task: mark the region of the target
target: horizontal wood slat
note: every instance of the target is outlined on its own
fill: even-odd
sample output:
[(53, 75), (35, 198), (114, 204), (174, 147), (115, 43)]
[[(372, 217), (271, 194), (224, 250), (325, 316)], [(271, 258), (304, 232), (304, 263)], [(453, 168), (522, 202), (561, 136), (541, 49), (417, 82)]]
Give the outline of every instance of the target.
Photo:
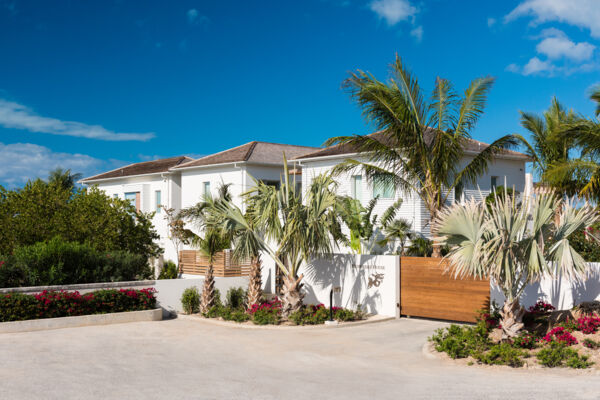
[(400, 306), (402, 315), (468, 322), (475, 322), (478, 311), (489, 306), (490, 296), (490, 284), (488, 279), (455, 278), (453, 274), (447, 270), (447, 261), (439, 258), (401, 257), (400, 268)]
[[(251, 262), (246, 260), (239, 262), (232, 262), (230, 251), (226, 250), (217, 254), (214, 258), (213, 264), (214, 276), (219, 277), (225, 277), (248, 276), (250, 271)], [(208, 257), (204, 256), (199, 252), (195, 250), (182, 250), (179, 254), (179, 263), (182, 274), (202, 275), (206, 274), (208, 267)]]

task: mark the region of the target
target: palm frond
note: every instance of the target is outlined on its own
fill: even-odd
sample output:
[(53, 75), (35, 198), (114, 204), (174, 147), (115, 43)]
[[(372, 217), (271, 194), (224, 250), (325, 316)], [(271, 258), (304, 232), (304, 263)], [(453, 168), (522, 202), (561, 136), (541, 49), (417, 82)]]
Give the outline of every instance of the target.
[(493, 85), (495, 79), (491, 77), (486, 77), (474, 79), (465, 91), (464, 96), (460, 104), (459, 112), (455, 129), (452, 130), (458, 135), (464, 137), (470, 137), (470, 132), (480, 117), (483, 113), (487, 100), (487, 96)]

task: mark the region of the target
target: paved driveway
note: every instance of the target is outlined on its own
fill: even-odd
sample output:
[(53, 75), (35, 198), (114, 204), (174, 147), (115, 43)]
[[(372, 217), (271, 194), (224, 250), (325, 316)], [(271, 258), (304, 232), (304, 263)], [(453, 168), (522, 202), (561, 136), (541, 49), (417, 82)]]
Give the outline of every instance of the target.
[(504, 399), (575, 399), (579, 398), (596, 399), (600, 397), (600, 377), (596, 375), (559, 374), (551, 371), (495, 370), (453, 365), (445, 361), (426, 359), (421, 352), (422, 344), (434, 329), (444, 325), (437, 322), (412, 319), (386, 322), (349, 328), (296, 331), (248, 330), (211, 325), (197, 321), (178, 319), (173, 320), (0, 335), (0, 399), (302, 399), (307, 400), (330, 399)]

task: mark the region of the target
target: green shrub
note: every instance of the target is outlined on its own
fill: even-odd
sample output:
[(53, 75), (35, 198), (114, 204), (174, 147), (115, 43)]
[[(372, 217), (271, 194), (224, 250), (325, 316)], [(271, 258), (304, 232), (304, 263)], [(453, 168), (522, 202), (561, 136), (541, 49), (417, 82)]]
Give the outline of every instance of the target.
[(220, 309), (220, 316), (225, 320), (229, 321), (240, 322), (238, 323), (249, 321), (250, 317), (244, 310), (236, 309), (232, 309), (228, 307), (224, 307)]
[(255, 311), (252, 317), (254, 324), (261, 325), (275, 325), (279, 324), (279, 310), (271, 309), (262, 309)]
[(472, 355), (481, 363), (489, 365), (507, 365), (513, 367), (521, 367), (523, 363), (522, 357), (528, 356), (526, 352), (516, 348), (507, 343), (502, 343), (500, 344), (492, 345), (489, 350), (484, 352), (478, 351), (474, 351)]
[(433, 342), (437, 351), (447, 353), (452, 359), (461, 358), (465, 358), (476, 353), (481, 353), (489, 348), (490, 341), (488, 337), (488, 331), (485, 323), (480, 323), (475, 326), (461, 326), (453, 324), (449, 327), (445, 329), (438, 329), (436, 333), (428, 339)]
[(600, 342), (598, 342), (588, 338), (584, 339), (582, 344), (586, 347), (592, 349), (596, 349), (600, 348)]
[(577, 351), (560, 342), (553, 341), (546, 347), (538, 352), (536, 356), (540, 363), (545, 366), (550, 368), (557, 367), (561, 367), (565, 365), (572, 368), (586, 368), (592, 365), (594, 363), (587, 361), (588, 357), (584, 355), (579, 355)]
[[(297, 325), (311, 325), (322, 324), (330, 318), (330, 314), (329, 309), (322, 304), (317, 305), (305, 305), (299, 310), (289, 315), (289, 320), (293, 322)], [(360, 308), (356, 311), (337, 307), (333, 307), (333, 319), (339, 321), (344, 322), (362, 319), (364, 316)]]
[(245, 290), (241, 287), (236, 288), (230, 288), (226, 294), (225, 305), (233, 309), (240, 309), (244, 308), (246, 298), (247, 294)]
[(170, 260), (166, 260), (162, 268), (158, 277), (158, 279), (177, 279), (179, 274), (178, 275), (178, 270), (177, 265), (172, 261)]
[(182, 295), (181, 300), (183, 310), (187, 314), (191, 314), (199, 312), (200, 299), (200, 295), (197, 287), (191, 287), (186, 289), (185, 289)]
[(147, 261), (143, 256), (124, 251), (100, 252), (88, 245), (64, 241), (60, 237), (56, 237), (47, 242), (41, 242), (28, 246), (18, 247), (12, 256), (2, 259), (4, 263), (0, 269), (0, 287), (38, 286), (119, 281), (125, 281), (152, 278), (152, 270)]
[(100, 290), (82, 295), (78, 292), (54, 291), (44, 291), (35, 295), (12, 293), (0, 295), (0, 322), (83, 315), (133, 311), (153, 309), (156, 307), (155, 289), (144, 289), (140, 290), (126, 289), (112, 290)]

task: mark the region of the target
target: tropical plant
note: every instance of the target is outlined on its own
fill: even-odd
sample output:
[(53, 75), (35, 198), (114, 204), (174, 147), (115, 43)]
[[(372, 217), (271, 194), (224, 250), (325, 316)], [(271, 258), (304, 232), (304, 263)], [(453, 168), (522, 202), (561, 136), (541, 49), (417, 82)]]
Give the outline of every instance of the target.
[(514, 196), (506, 196), (487, 206), (473, 200), (463, 204), (455, 204), (441, 212), (434, 226), (441, 243), (451, 247), (447, 258), (455, 277), (491, 278), (503, 292), (506, 300), (501, 311), (501, 323), (504, 338), (516, 337), (523, 326), (522, 319), (525, 311), (518, 301), (527, 285), (544, 277), (561, 275), (573, 280), (582, 278), (588, 267), (587, 262), (571, 247), (570, 239), (573, 233), (596, 222), (599, 217), (596, 211), (587, 204), (576, 208), (573, 201), (564, 202), (554, 193), (537, 193), (519, 204)]
[(207, 228), (204, 233), (204, 237), (196, 236), (192, 239), (192, 245), (197, 248), (200, 252), (202, 254), (208, 258), (208, 265), (206, 273), (204, 277), (203, 290), (201, 295), (200, 308), (200, 313), (207, 313), (214, 304), (215, 303), (214, 272), (214, 266), (213, 266), (216, 255), (229, 247), (230, 242), (228, 238), (223, 236), (220, 231), (218, 231), (213, 228)]
[(380, 221), (377, 215), (372, 214), (378, 201), (377, 197), (371, 200), (365, 208), (359, 200), (346, 196), (339, 196), (336, 208), (338, 214), (350, 232), (350, 248), (357, 254), (371, 253), (375, 244), (381, 244), (374, 241), (376, 229), (380, 224), (382, 228), (386, 225), (390, 224), (402, 203), (402, 199), (397, 200), (385, 210)]
[(416, 235), (411, 239), (411, 243), (409, 247), (406, 252), (408, 256), (419, 257), (431, 257), (433, 250), (433, 241), (421, 235)]
[(244, 231), (271, 256), (283, 274), (282, 301), (282, 316), (286, 318), (301, 307), (304, 294), (301, 290), (303, 274), (298, 274), (300, 266), (318, 256), (331, 253), (343, 236), (340, 223), (335, 208), (337, 199), (334, 180), (329, 176), (322, 175), (315, 178), (303, 197), (294, 180), (290, 181), (286, 159), (284, 154), (284, 180), (278, 188), (259, 182), (244, 195), (247, 205), (247, 212), (253, 213), (252, 219), (246, 218), (243, 212), (235, 205), (230, 202), (220, 206), (225, 231), (232, 232)]
[(80, 173), (72, 173), (70, 169), (63, 170), (62, 168), (57, 168), (50, 172), (48, 178), (48, 184), (57, 185), (65, 189), (69, 190), (73, 190), (77, 181), (84, 176)]
[(193, 235), (190, 230), (185, 228), (185, 222), (180, 214), (173, 208), (169, 208), (162, 206), (165, 215), (164, 218), (166, 220), (169, 231), (168, 236), (169, 239), (173, 245), (177, 255), (177, 262), (176, 264), (177, 270), (179, 265), (179, 254), (181, 246), (189, 243)]
[(407, 240), (411, 240), (414, 236), (411, 222), (403, 218), (397, 218), (382, 226), (382, 229), (385, 236), (384, 238), (378, 242), (379, 246), (384, 247), (390, 243), (400, 242), (396, 253), (400, 255), (404, 255)]
[[(396, 60), (391, 66), (391, 77), (388, 83), (377, 80), (373, 75), (359, 70), (351, 74), (344, 84), (353, 99), (358, 103), (367, 122), (374, 125), (379, 130), (376, 134), (333, 137), (325, 143), (329, 146), (338, 144), (349, 146), (368, 160), (350, 159), (337, 166), (333, 172), (348, 172), (360, 167), (371, 181), (382, 179), (407, 193), (414, 192), (421, 198), (429, 214), (430, 221), (434, 220), (455, 188), (468, 183), (475, 184), (477, 177), (486, 172), (490, 161), (494, 156), (525, 141), (520, 135), (507, 135), (495, 141), (476, 155), (464, 168), (460, 167), (464, 161), (465, 147), (479, 118), (483, 113), (488, 93), (495, 79), (488, 77), (474, 79), (461, 97), (457, 95), (450, 81), (440, 78), (436, 78), (435, 87), (430, 99), (426, 100), (417, 79), (409, 72), (400, 57), (396, 56)], [(438, 246), (434, 246), (433, 256), (439, 256), (440, 250)]]

